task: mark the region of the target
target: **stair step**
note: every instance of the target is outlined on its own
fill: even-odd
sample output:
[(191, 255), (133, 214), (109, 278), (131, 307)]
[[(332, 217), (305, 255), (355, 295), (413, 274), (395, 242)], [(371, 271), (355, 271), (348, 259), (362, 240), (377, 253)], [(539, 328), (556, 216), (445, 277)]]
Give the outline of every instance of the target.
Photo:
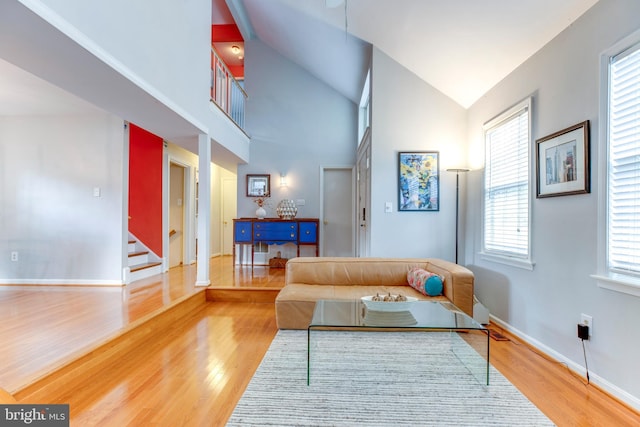
[(147, 263), (130, 266), (130, 271), (133, 272), (142, 270), (153, 267), (158, 266), (162, 264), (161, 262), (149, 262)]
[(133, 257), (138, 256), (145, 255), (149, 254), (149, 251), (139, 251), (137, 252), (130, 252), (128, 253), (128, 257)]

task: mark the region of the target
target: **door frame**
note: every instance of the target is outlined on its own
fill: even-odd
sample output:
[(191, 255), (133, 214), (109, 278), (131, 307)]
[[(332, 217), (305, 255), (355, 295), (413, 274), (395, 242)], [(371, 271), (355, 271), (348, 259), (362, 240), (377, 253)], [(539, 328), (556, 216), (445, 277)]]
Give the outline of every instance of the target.
[[(238, 181), (237, 176), (233, 178), (229, 177), (223, 177), (220, 184), (221, 190), (221, 214), (220, 235), (221, 255), (230, 255), (233, 253), (233, 218), (230, 224), (225, 224), (225, 210), (228, 203), (234, 208), (234, 219), (237, 215), (237, 195)], [(225, 243), (227, 243), (225, 237), (225, 229), (227, 225), (231, 228), (231, 253), (225, 254)], [(225, 182), (235, 182), (235, 192), (232, 194), (226, 194), (225, 190)]]
[[(357, 151), (356, 164), (356, 195), (355, 199), (356, 205), (356, 257), (367, 257), (370, 255), (371, 229), (371, 157), (371, 133), (370, 128), (367, 128)], [(360, 166), (364, 156), (366, 162), (365, 171), (361, 171)], [(360, 211), (365, 213), (364, 226), (360, 217)], [(364, 195), (360, 190), (364, 185)], [(360, 184), (363, 179), (365, 185)], [(364, 196), (364, 204), (362, 201)], [(364, 244), (361, 243), (364, 239)]]
[(169, 234), (170, 230), (169, 219), (169, 209), (170, 167), (171, 163), (175, 164), (185, 169), (184, 184), (184, 196), (183, 200), (184, 212), (183, 265), (195, 264), (195, 228), (196, 224), (195, 199), (195, 168), (184, 161), (174, 156), (167, 153), (163, 167), (163, 218), (162, 222), (163, 234), (163, 264), (162, 269), (166, 272), (169, 268)]

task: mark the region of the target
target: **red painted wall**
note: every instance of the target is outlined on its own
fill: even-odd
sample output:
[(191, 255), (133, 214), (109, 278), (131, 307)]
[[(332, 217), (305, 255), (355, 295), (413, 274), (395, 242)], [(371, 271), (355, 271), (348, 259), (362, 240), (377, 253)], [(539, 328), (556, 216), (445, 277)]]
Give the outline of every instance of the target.
[(211, 36), (211, 43), (220, 42), (229, 42), (244, 41), (244, 40), (238, 28), (235, 24), (219, 24), (215, 25), (212, 25)]
[(137, 126), (130, 124), (129, 131), (129, 231), (157, 255), (162, 257), (162, 179), (163, 139)]

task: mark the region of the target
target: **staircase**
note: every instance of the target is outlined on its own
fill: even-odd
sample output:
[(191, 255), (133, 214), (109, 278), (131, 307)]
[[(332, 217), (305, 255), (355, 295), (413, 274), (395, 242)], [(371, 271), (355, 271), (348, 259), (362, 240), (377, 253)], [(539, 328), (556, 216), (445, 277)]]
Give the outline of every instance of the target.
[(128, 282), (130, 283), (138, 280), (162, 273), (162, 262), (156, 255), (151, 252), (142, 244), (130, 233), (130, 237), (128, 243), (128, 254), (129, 278)]

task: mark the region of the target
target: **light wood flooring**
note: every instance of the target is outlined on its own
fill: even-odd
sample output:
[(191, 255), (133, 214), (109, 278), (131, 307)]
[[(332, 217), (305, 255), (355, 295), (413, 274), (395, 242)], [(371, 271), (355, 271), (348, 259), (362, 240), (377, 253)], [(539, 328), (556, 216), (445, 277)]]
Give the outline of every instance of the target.
[[(72, 426), (213, 426), (224, 425), (276, 333), (273, 303), (215, 302), (199, 300), (202, 289), (195, 288), (195, 266), (173, 268), (169, 273), (139, 282), (126, 288), (0, 286), (0, 387), (13, 393), (69, 358), (97, 343), (108, 342), (110, 336), (146, 320), (175, 303), (189, 298), (194, 301), (187, 312), (171, 317), (159, 327), (163, 329), (137, 344), (128, 343), (130, 350), (109, 354), (109, 344), (102, 357), (110, 362), (103, 366), (69, 370), (66, 386), (19, 393), (19, 401), (33, 403), (70, 403)], [(562, 426), (624, 426), (640, 425), (640, 414), (613, 399), (568, 370), (564, 365), (550, 360), (508, 334), (509, 341), (491, 341), (491, 362), (500, 371), (556, 424)], [(262, 267), (233, 268), (230, 257), (218, 257), (211, 260), (212, 286), (219, 289), (277, 289), (284, 283), (284, 270)], [(74, 372), (83, 372), (74, 378)]]

